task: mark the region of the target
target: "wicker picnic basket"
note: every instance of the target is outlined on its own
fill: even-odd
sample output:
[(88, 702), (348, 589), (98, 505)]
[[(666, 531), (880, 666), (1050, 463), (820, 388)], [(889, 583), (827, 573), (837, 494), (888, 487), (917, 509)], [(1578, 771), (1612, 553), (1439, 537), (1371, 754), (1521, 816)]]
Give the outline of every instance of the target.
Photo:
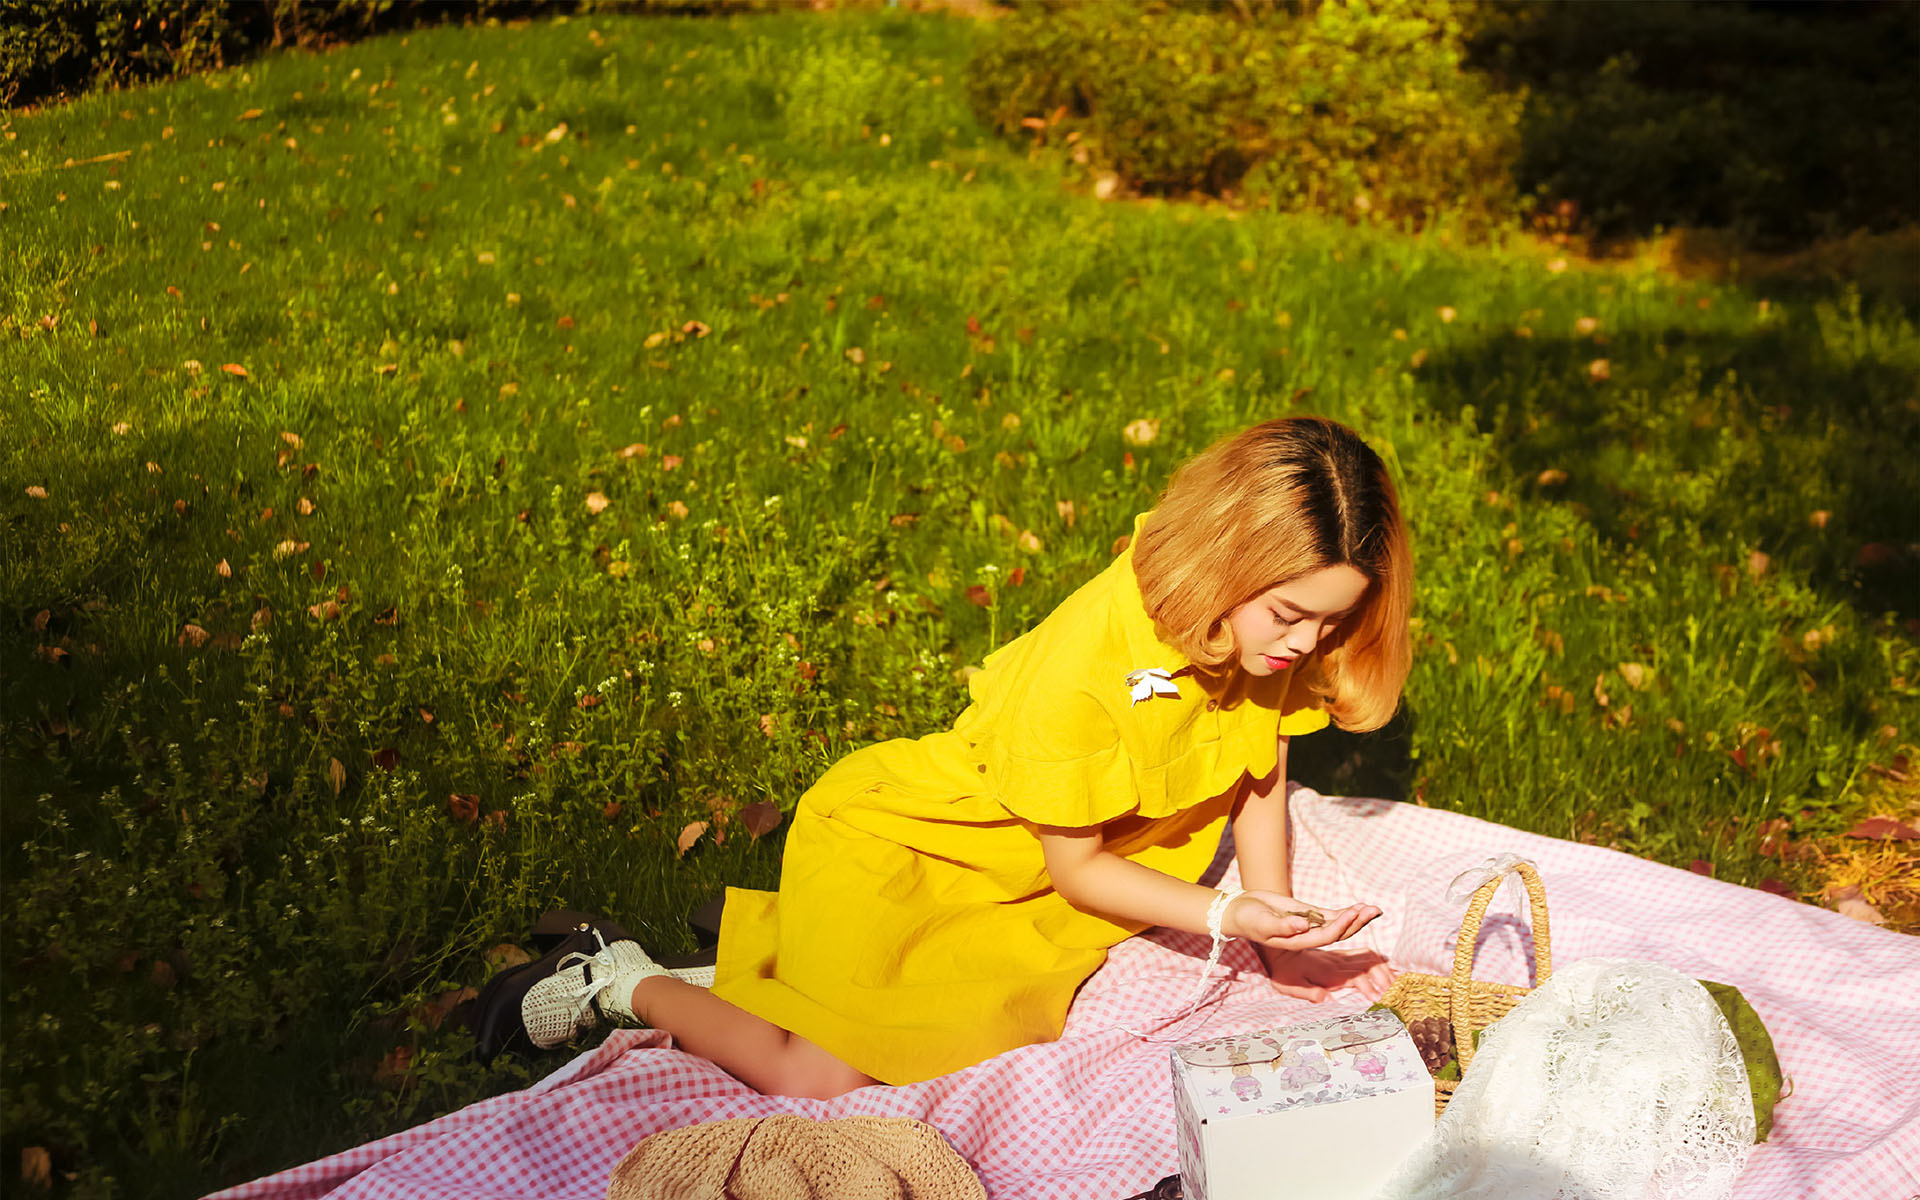
[[(1473, 980), (1472, 969), (1478, 935), (1489, 905), (1505, 877), (1505, 869), (1476, 889), (1471, 898), (1458, 935), (1451, 978), (1415, 972), (1398, 975), (1380, 1001), (1407, 1022), (1434, 1016), (1446, 1017), (1452, 1025), (1456, 1054), (1463, 1076), (1474, 1055), (1474, 1035), (1508, 1013), (1531, 989), (1524, 987)], [(1506, 869), (1519, 872), (1528, 894), (1535, 959), (1535, 985), (1544, 984), (1551, 975), (1550, 929), (1544, 890), (1538, 872), (1530, 862), (1516, 862)], [(1435, 1080), (1436, 1113), (1444, 1109), (1459, 1081)]]

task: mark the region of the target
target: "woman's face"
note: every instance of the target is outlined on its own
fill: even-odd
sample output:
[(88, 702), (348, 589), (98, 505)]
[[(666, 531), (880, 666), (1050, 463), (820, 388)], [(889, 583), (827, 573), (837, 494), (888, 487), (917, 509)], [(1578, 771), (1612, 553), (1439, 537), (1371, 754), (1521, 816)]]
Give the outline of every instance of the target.
[(1371, 582), (1356, 568), (1343, 564), (1318, 570), (1279, 584), (1235, 609), (1228, 616), (1242, 670), (1261, 677), (1284, 670), (1312, 650), (1358, 607)]

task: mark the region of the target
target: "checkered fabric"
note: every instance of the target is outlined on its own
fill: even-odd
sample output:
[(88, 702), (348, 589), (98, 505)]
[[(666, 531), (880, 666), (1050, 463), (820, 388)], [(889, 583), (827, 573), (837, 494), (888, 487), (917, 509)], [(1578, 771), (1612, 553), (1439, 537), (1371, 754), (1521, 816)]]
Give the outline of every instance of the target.
[[(1739, 1200), (1908, 1200), (1920, 1191), (1920, 942), (1808, 906), (1599, 848), (1550, 839), (1447, 812), (1376, 800), (1328, 798), (1299, 787), (1291, 794), (1295, 894), (1319, 905), (1374, 902), (1386, 913), (1358, 938), (1400, 968), (1447, 974), (1463, 907), (1443, 899), (1453, 875), (1503, 851), (1535, 861), (1546, 883), (1557, 964), (1594, 956), (1647, 959), (1740, 987), (1768, 1026), (1791, 1084), (1769, 1142), (1756, 1149), (1735, 1193)], [(902, 1088), (873, 1087), (828, 1102), (761, 1097), (705, 1061), (674, 1050), (660, 1031), (620, 1031), (535, 1087), (473, 1105), (413, 1129), (220, 1193), (217, 1200), (602, 1198), (613, 1166), (644, 1135), (696, 1122), (789, 1112), (820, 1118), (860, 1115), (913, 1117), (934, 1124), (976, 1169), (993, 1200), (1115, 1200), (1144, 1190), (1177, 1169), (1166, 1045), (1129, 1036), (1120, 1028), (1178, 1008), (1209, 949), (1205, 938), (1159, 931), (1122, 943), (1079, 993), (1060, 1041), (1018, 1049), (964, 1071)], [(1367, 1002), (1347, 991), (1318, 1006), (1274, 994), (1245, 943), (1229, 945), (1215, 987), (1197, 1011), (1155, 1032), (1184, 1041), (1360, 1010)], [(1517, 880), (1501, 891), (1481, 931), (1478, 977), (1525, 984), (1530, 968), (1525, 905)]]

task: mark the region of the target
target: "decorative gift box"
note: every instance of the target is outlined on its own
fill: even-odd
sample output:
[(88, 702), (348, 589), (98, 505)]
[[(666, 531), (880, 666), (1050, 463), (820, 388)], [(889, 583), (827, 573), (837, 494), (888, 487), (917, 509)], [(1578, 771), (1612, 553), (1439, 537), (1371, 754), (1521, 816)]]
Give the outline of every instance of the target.
[(1371, 1195), (1434, 1128), (1434, 1084), (1404, 1024), (1390, 1011), (1371, 1011), (1176, 1047), (1171, 1055), (1180, 1169), (1186, 1200), (1270, 1200), (1277, 1196), (1311, 1197), (1315, 1200), (1360, 1200)]

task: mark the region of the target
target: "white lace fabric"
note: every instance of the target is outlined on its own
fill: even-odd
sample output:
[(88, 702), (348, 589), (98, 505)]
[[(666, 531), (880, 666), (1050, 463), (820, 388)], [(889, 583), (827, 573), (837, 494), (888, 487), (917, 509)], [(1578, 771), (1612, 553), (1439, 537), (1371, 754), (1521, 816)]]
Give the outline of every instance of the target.
[(1705, 988), (1676, 970), (1652, 962), (1588, 959), (1557, 972), (1489, 1030), (1430, 1138), (1410, 1158), (1375, 1200), (1725, 1200), (1751, 1152), (1755, 1126), (1745, 1065), (1731, 1030)]

